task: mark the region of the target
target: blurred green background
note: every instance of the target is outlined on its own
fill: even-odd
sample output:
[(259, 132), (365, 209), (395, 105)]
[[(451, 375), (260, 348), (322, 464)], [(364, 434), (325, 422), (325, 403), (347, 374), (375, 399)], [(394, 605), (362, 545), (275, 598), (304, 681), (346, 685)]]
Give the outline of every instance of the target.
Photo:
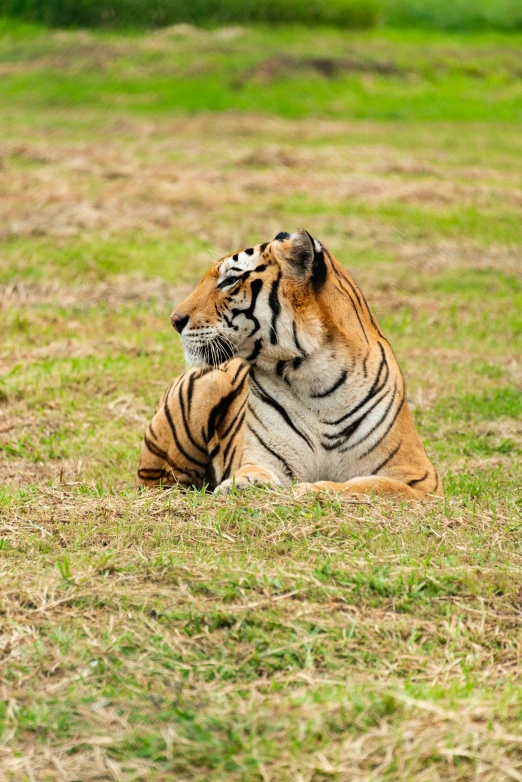
[(522, 6), (518, 0), (194, 0), (0, 0), (0, 14), (11, 16), (58, 26), (155, 26), (182, 23), (208, 24), (253, 23), (329, 25), (345, 28), (356, 27), (409, 26), (448, 30), (472, 31), (493, 29), (507, 31), (520, 29), (522, 25)]

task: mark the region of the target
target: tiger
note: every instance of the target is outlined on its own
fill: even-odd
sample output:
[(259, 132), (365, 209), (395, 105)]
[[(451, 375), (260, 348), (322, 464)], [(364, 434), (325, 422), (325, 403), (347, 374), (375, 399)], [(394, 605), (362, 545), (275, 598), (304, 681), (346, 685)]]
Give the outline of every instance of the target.
[(393, 351), (356, 282), (323, 244), (302, 228), (294, 233), (280, 232), (270, 241), (224, 256), (209, 269), (196, 289), (172, 312), (171, 323), (180, 336), (188, 369), (165, 391), (143, 440), (137, 482), (139, 486), (170, 485), (206, 487), (223, 494), (251, 486), (292, 487), (297, 495), (328, 490), (359, 494), (391, 495), (416, 500), (443, 497), (442, 483), (420, 440), (407, 402), (405, 382)]

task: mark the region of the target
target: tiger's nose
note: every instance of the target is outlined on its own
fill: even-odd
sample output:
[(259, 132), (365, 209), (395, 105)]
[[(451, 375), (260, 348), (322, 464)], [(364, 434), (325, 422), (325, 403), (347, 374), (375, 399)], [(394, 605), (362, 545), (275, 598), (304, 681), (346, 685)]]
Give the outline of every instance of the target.
[(189, 320), (189, 316), (181, 316), (174, 312), (171, 316), (171, 322), (173, 326), (180, 335)]

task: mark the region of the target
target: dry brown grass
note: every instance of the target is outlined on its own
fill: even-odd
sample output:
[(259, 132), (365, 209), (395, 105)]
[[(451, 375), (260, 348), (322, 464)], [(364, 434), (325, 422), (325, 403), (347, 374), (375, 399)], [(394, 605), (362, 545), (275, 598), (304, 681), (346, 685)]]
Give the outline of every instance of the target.
[(18, 280), (0, 285), (0, 309), (17, 308), (25, 308), (60, 303), (64, 308), (75, 309), (84, 309), (104, 305), (115, 308), (136, 303), (146, 304), (159, 301), (163, 304), (180, 300), (187, 296), (193, 286), (170, 284), (161, 278), (146, 278), (138, 274), (133, 276), (125, 275), (117, 275), (107, 280), (73, 285), (68, 285), (58, 280), (46, 280), (37, 283)]
[[(447, 161), (439, 154), (436, 168), (424, 161), (423, 149), (418, 160), (392, 146), (324, 144), (333, 137), (331, 123), (302, 121), (299, 125), (299, 138), (323, 143), (314, 149), (294, 144), (295, 126), (289, 122), (222, 115), (218, 118), (201, 117), (183, 122), (132, 123), (133, 139), (56, 144), (44, 141), (4, 142), (0, 147), (4, 171), (0, 221), (2, 236), (74, 236), (84, 231), (130, 231), (165, 232), (179, 226), (181, 209), (187, 230), (212, 243), (223, 241), (216, 226), (209, 231), (208, 224), (235, 211), (255, 204), (254, 212), (264, 217), (275, 212), (280, 201), (298, 197), (332, 205), (350, 201), (371, 207), (393, 203), (445, 207), (455, 205), (491, 209), (500, 202), (518, 209), (522, 201), (522, 190), (512, 185), (512, 174), (497, 171), (494, 185), (490, 167), (472, 169), (451, 165), (451, 180)], [(280, 143), (254, 143), (250, 137), (261, 130), (267, 136), (273, 126), (274, 135), (284, 138)], [(365, 220), (358, 220), (353, 226), (364, 231)], [(376, 163), (376, 157), (385, 159), (387, 163)]]
[[(521, 740), (517, 730), (517, 697), (505, 697), (499, 711), (495, 690), (509, 679), (511, 689), (520, 682), (520, 552), (515, 553), (513, 532), (503, 526), (503, 511), (467, 514), (455, 500), (441, 517), (429, 506), (409, 506), (407, 513), (393, 503), (340, 499), (333, 504), (321, 499), (322, 515), (314, 511), (314, 499), (288, 512), (286, 493), (264, 492), (236, 502), (235, 511), (225, 499), (195, 499), (175, 492), (100, 498), (79, 495), (72, 485), (45, 488), (13, 512), (1, 530), (21, 559), (40, 549), (40, 566), (32, 573), (4, 572), (2, 590), (6, 623), (0, 640), (4, 670), (20, 673), (7, 676), (7, 735), (19, 737), (3, 750), (2, 779), (90, 779), (177, 778), (242, 779), (241, 766), (232, 773), (200, 768), (198, 740), (174, 720), (160, 725), (161, 752), (172, 770), (162, 772), (154, 761), (124, 756), (136, 728), (135, 702), (138, 697), (141, 729), (155, 724), (155, 706), (165, 710), (163, 679), (169, 676), (169, 654), (179, 661), (169, 689), (197, 708), (202, 723), (214, 719), (219, 734), (222, 709), (257, 733), (258, 777), (266, 780), (377, 779), (384, 775), (422, 780), (519, 779), (522, 773)], [(24, 743), (26, 711), (34, 687), (52, 709), (73, 699), (75, 713), (73, 734), (53, 743)], [(128, 683), (116, 709), (107, 698), (84, 702), (83, 697), (110, 677), (109, 667), (98, 674), (98, 661), (115, 657), (132, 642), (136, 653), (120, 657), (118, 679)], [(490, 548), (511, 552), (502, 567), (483, 567), (477, 582), (469, 539), (488, 539)], [(468, 667), (474, 667), (475, 694), (459, 707), (446, 698), (421, 697), (420, 692), (466, 687)], [(382, 598), (358, 587), (358, 571), (369, 567), (382, 574), (391, 592)], [(277, 628), (274, 647), (262, 652), (247, 632), (265, 622)], [(423, 591), (402, 591), (399, 585), (408, 572), (411, 585), (426, 583), (430, 599), (415, 598)], [(310, 647), (305, 667), (290, 662), (295, 651)], [(316, 568), (334, 554), (337, 560), (331, 574)], [(433, 560), (428, 573), (415, 559), (421, 551)], [(66, 553), (67, 570), (55, 568), (56, 556)], [(197, 616), (204, 627), (199, 633), (186, 632)], [(279, 654), (290, 655), (286, 664), (271, 669)], [(163, 557), (154, 564), (150, 556), (157, 553), (161, 536)], [(367, 551), (360, 548), (355, 529), (367, 540)], [(246, 528), (240, 510), (248, 508), (249, 523)], [(256, 566), (245, 570), (244, 555)], [(165, 651), (158, 657), (158, 638)]]

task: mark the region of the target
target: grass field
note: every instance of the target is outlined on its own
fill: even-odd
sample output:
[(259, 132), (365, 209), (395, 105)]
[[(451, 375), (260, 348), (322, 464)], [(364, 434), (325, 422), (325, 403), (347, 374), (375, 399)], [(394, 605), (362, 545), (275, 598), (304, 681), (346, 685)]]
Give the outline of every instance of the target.
[[(291, 781), (413, 780), (423, 782), (522, 780), (522, 466), (522, 177), (520, 37), (374, 32), (174, 28), (144, 36), (53, 32), (4, 22), (0, 32), (0, 780), (184, 780)], [(138, 494), (132, 488), (142, 433), (163, 388), (183, 367), (179, 342), (169, 323), (169, 314), (215, 256), (302, 226), (324, 241), (360, 282), (404, 369), (412, 409), (429, 454), (443, 475), (447, 499), (431, 507), (326, 495), (294, 502), (286, 493), (257, 491), (229, 498), (171, 492)]]

